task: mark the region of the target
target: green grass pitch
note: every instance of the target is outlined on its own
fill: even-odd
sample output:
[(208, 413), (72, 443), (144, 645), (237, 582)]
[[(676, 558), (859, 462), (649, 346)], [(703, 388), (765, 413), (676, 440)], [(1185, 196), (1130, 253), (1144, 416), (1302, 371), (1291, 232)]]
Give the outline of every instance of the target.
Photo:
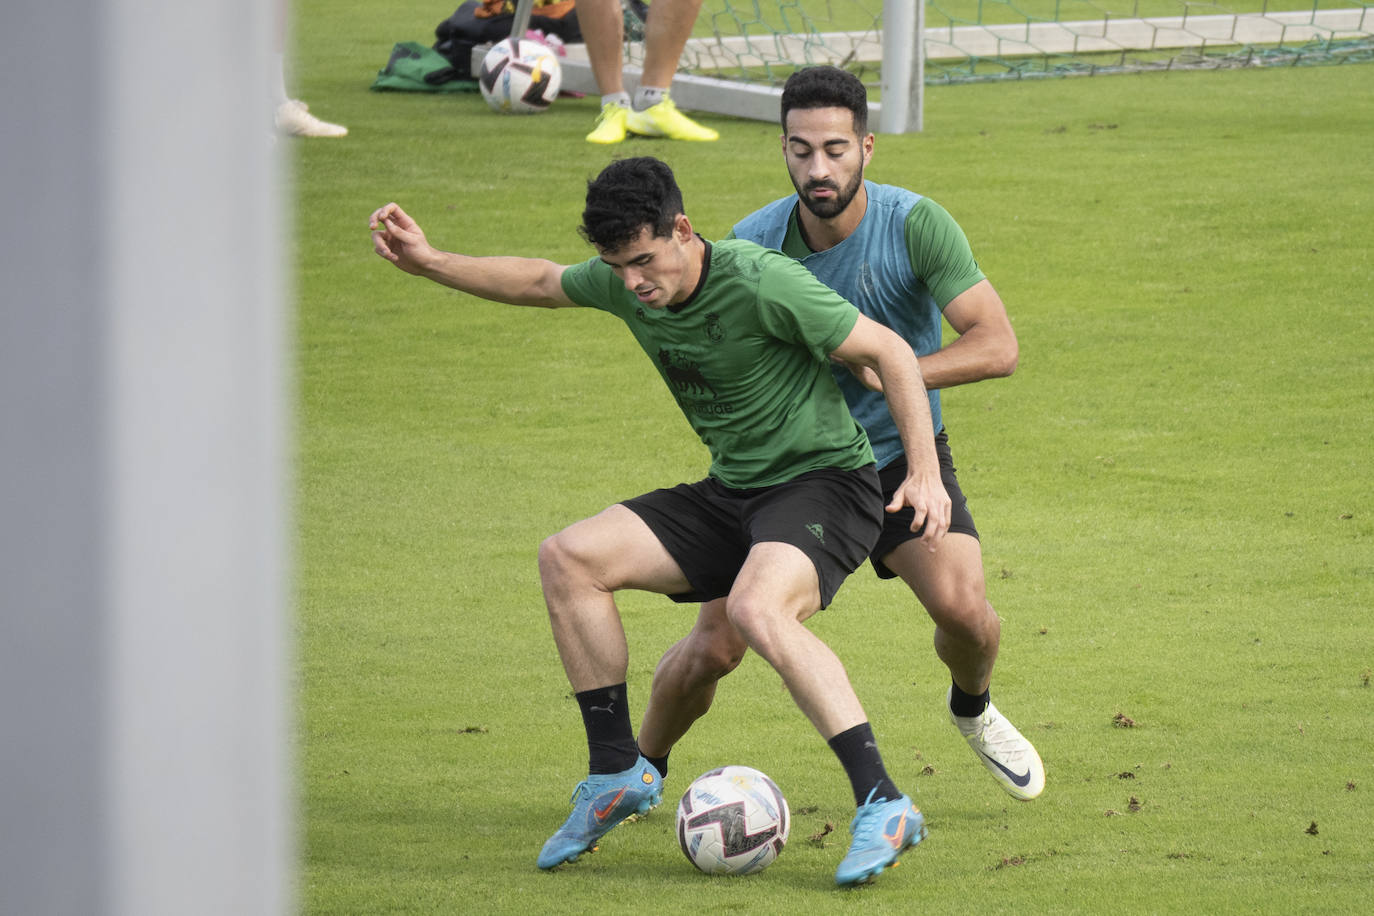
[[(677, 170), (695, 226), (713, 238), (751, 209), (788, 191), (775, 125), (706, 117), (723, 138), (707, 146), (636, 141), (610, 152), (584, 143), (597, 100), (563, 99), (541, 117), (496, 117), (477, 96), (380, 95), (367, 89), (396, 41), (426, 40), (452, 7), (306, 0), (298, 6), (292, 89), (323, 117), (350, 127), (345, 140), (292, 141), (297, 302), (298, 751), (302, 909), (309, 914), (458, 913), (1358, 912), (1374, 883), (1370, 609), (1374, 604), (1374, 244), (1374, 66), (1184, 73), (931, 88), (924, 135), (879, 138), (870, 177), (928, 193), (956, 215), (1011, 312), (1023, 353), (1015, 376), (947, 392), (944, 407), (962, 480), (982, 532), (991, 599), (1005, 620), (994, 696), (1041, 750), (1049, 773), (1044, 797), (1022, 805), (1001, 794), (941, 714), (947, 674), (932, 653), (930, 622), (906, 591), (861, 569), (812, 625), (844, 659), (896, 778), (928, 815), (930, 838), (868, 889), (833, 888), (852, 810), (842, 771), (766, 665), (752, 657), (722, 685), (716, 707), (675, 752), (663, 808), (608, 835), (600, 852), (550, 875), (533, 864), (586, 765), (581, 724), (550, 638), (534, 561), (539, 539), (615, 500), (704, 473), (706, 456), (626, 330), (599, 312), (523, 310), (476, 301), (399, 273), (371, 254), (365, 219), (378, 204), (398, 200), (443, 248), (577, 260), (591, 253), (576, 233), (584, 182), (614, 155), (659, 154)], [(711, 879), (694, 871), (674, 845), (672, 807), (692, 776), (724, 762), (758, 766), (781, 785), (796, 815), (790, 845), (772, 868), (747, 880)], [(621, 603), (632, 654), (629, 682), (637, 721), (659, 652), (690, 627), (692, 613), (657, 596), (629, 593)]]

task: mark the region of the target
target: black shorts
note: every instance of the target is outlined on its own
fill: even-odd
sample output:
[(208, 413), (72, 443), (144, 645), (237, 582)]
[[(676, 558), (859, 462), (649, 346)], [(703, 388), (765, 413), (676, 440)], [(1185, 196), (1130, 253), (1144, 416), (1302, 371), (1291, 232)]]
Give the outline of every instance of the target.
[(882, 529), (883, 504), (877, 471), (872, 464), (852, 471), (825, 469), (807, 472), (784, 484), (750, 489), (732, 489), (711, 478), (651, 492), (621, 503), (643, 519), (679, 566), (693, 589), (670, 597), (676, 602), (695, 603), (727, 596), (753, 544), (764, 542), (791, 543), (808, 556), (817, 571), (822, 609), (829, 604), (845, 578), (857, 568), (872, 550)]
[[(951, 501), (951, 522), (948, 531), (979, 537), (965, 497), (958, 483), (946, 432), (942, 429), (935, 439), (942, 480)], [(879, 578), (888, 579), (897, 577), (880, 559), (907, 541), (918, 538), (924, 530), (924, 525), (914, 533), (909, 529), (915, 517), (913, 508), (905, 507), (898, 513), (885, 515), (882, 533), (871, 554), (872, 567)], [(879, 472), (884, 501), (889, 501), (906, 476), (909, 464), (903, 455), (886, 466)]]

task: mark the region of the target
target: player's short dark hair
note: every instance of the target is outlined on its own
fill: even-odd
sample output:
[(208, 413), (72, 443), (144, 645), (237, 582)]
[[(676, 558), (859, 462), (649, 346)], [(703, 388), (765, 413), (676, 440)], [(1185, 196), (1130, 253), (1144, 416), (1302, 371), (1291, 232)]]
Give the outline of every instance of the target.
[(654, 238), (666, 238), (672, 234), (677, 216), (684, 213), (682, 196), (671, 169), (664, 162), (652, 157), (635, 157), (612, 162), (594, 179), (588, 182), (581, 234), (599, 249), (613, 252), (638, 238), (645, 226), (649, 227)]
[(831, 66), (813, 66), (794, 71), (785, 82), (781, 99), (781, 124), (785, 134), (788, 114), (795, 109), (804, 110), (835, 107), (848, 109), (852, 115), (856, 134), (862, 138), (868, 133), (868, 102), (866, 88), (856, 76), (842, 69)]

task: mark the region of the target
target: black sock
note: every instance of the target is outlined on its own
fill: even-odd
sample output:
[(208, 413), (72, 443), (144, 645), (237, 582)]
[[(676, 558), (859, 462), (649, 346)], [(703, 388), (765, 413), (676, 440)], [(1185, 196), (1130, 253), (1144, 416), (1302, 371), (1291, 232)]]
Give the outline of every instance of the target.
[(850, 779), (856, 805), (864, 805), (868, 800), (871, 792), (873, 799), (897, 800), (901, 795), (886, 772), (869, 723), (865, 722), (855, 726), (829, 739), (828, 744), (836, 754)]
[(626, 684), (620, 684), (577, 693), (576, 698), (580, 707), (588, 740), (590, 774), (609, 774), (622, 772), (635, 764), (639, 754), (633, 734), (626, 697)]
[(659, 773), (661, 779), (665, 779), (668, 774), (668, 754), (661, 757), (650, 756), (640, 749), (640, 753)]
[(980, 695), (972, 695), (965, 692), (953, 681), (950, 699), (950, 709), (953, 714), (960, 717), (970, 718), (980, 716), (990, 703), (990, 689), (985, 691)]

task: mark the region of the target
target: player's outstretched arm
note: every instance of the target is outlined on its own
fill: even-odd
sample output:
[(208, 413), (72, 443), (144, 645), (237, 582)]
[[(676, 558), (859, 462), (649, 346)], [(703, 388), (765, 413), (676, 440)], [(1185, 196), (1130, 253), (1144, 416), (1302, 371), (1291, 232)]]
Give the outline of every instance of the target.
[(544, 259), (509, 257), (473, 257), (440, 250), (430, 246), (419, 224), (397, 204), (389, 203), (374, 211), (369, 221), (374, 251), (401, 270), (481, 298), (510, 304), (555, 308), (575, 305), (562, 291), (561, 278), (565, 266)]
[(941, 478), (928, 399), (919, 364), (909, 345), (896, 333), (861, 314), (855, 327), (832, 355), (847, 363), (872, 370), (878, 377), (891, 414), (899, 432), (908, 461), (908, 475), (886, 510), (894, 513), (907, 505), (915, 512), (912, 531), (926, 525), (922, 539), (933, 552), (950, 525), (951, 503)]

